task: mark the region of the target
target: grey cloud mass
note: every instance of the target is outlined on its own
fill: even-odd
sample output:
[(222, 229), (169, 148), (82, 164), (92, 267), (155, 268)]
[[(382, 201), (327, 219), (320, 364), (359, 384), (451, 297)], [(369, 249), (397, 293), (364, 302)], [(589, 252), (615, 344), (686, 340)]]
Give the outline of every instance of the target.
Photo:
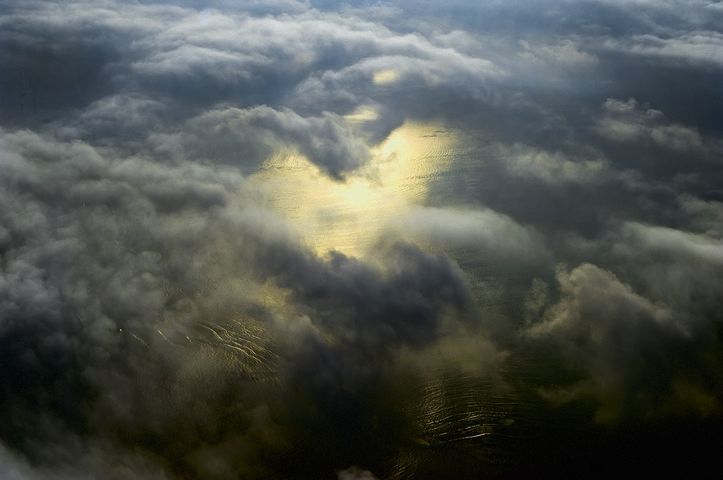
[(317, 0), (70, 2), (0, 0), (0, 477), (15, 480), (144, 479), (431, 479), (619, 476), (619, 472), (692, 475), (694, 467), (717, 471), (716, 452), (723, 430), (723, 6), (704, 0), (626, 0), (329, 2)]

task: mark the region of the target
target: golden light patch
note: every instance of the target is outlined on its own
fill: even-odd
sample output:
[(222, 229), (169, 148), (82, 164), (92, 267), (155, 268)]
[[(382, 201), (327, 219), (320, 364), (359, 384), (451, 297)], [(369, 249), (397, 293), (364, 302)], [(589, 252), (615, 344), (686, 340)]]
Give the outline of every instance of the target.
[(375, 72), (372, 77), (373, 83), (376, 85), (389, 85), (399, 81), (400, 75), (398, 71), (394, 69), (384, 69)]
[(431, 181), (450, 166), (451, 156), (446, 154), (454, 142), (453, 136), (436, 125), (405, 123), (389, 135), (387, 139), (373, 149), (371, 162), (361, 170), (351, 175), (343, 182), (332, 180), (301, 155), (291, 152), (282, 152), (266, 161), (261, 170), (249, 178), (265, 192), (272, 209), (277, 210), (291, 221), (308, 244), (320, 254), (333, 250), (360, 257), (375, 241), (384, 227), (406, 213), (411, 206), (424, 200)]
[(351, 113), (344, 116), (344, 118), (347, 122), (356, 123), (362, 123), (366, 122), (373, 121), (379, 118), (379, 114), (376, 109), (370, 106), (361, 106), (356, 109)]

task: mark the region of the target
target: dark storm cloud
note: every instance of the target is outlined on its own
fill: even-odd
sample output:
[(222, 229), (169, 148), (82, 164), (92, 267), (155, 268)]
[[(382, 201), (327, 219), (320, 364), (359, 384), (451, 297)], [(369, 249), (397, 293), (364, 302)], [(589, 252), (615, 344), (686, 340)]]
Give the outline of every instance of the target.
[[(0, 428), (0, 475), (24, 480), (94, 478), (383, 478), (392, 458), (434, 452), (402, 400), (428, 408), (418, 377), (451, 366), (477, 378), (497, 376), (514, 385), (529, 377), (536, 397), (552, 410), (580, 404), (589, 419), (612, 424), (676, 417), (709, 419), (721, 415), (723, 349), (720, 341), (723, 262), (721, 184), (723, 7), (703, 1), (569, 1), (343, 3), (281, 0), (249, 2), (0, 2), (0, 409), (8, 413)], [(245, 177), (276, 153), (298, 152), (336, 181), (344, 181), (369, 162), (373, 146), (406, 120), (434, 122), (454, 131), (463, 146), (453, 151), (450, 171), (432, 181), (428, 195), (385, 230), (374, 251), (366, 258), (312, 252), (278, 214), (267, 211), (265, 194)], [(483, 259), (482, 273), (463, 253)], [(534, 377), (549, 367), (555, 375)]]

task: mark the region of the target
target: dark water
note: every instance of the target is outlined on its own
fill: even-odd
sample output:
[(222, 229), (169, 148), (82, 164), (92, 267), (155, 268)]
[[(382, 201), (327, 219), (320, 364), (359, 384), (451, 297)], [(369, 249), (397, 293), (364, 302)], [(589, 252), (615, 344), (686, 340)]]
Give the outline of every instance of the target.
[[(650, 423), (633, 418), (619, 424), (599, 425), (593, 421), (596, 405), (590, 401), (557, 406), (540, 396), (540, 387), (550, 384), (550, 371), (538, 365), (537, 353), (520, 348), (515, 333), (524, 327), (523, 305), (535, 277), (550, 280), (551, 264), (544, 261), (514, 261), (474, 245), (425, 244), (411, 238), (424, 247), (450, 256), (469, 276), (481, 327), (480, 333), (512, 353), (492, 375), (474, 375), (451, 366), (417, 373), (414, 379), (394, 378), (405, 398), (379, 400), (380, 404), (394, 403), (393, 410), (377, 409), (378, 417), (349, 419), (367, 407), (353, 407), (357, 399), (336, 399), (342, 413), (328, 413), (333, 422), (349, 423), (349, 433), (337, 437), (321, 430), (311, 439), (301, 424), (296, 453), (279, 459), (280, 469), (291, 478), (334, 478), (333, 472), (353, 464), (372, 470), (377, 477), (390, 480), (425, 479), (529, 478), (613, 478), (629, 476), (676, 475), (714, 476), (720, 469), (718, 447), (722, 438), (720, 426), (685, 418)], [(441, 130), (436, 127), (414, 125), (401, 128), (375, 167), (383, 181), (360, 179), (336, 186), (301, 163), (269, 165), (273, 175), (260, 180), (274, 192), (274, 181), (288, 189), (271, 205), (296, 222), (307, 241), (321, 253), (334, 248), (350, 255), (363, 255), (374, 240), (415, 206), (442, 208), (492, 208), (522, 222), (536, 215), (534, 208), (545, 209), (545, 218), (565, 217), (565, 204), (544, 202), (544, 192), (525, 191), (524, 179), (514, 185), (500, 187), (493, 139), (470, 133)], [(230, 351), (240, 366), (259, 378), (271, 378), (274, 355), (270, 347), (259, 344), (260, 336), (249, 330), (207, 326), (209, 336)], [(525, 195), (539, 195), (541, 202), (530, 201)], [(535, 207), (530, 211), (519, 211), (522, 204)]]

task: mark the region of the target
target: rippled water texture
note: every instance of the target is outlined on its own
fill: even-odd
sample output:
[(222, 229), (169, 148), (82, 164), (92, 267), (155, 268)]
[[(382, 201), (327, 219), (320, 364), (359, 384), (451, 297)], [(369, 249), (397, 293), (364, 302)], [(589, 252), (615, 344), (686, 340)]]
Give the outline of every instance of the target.
[(304, 158), (292, 153), (280, 154), (268, 160), (253, 178), (265, 191), (272, 207), (293, 221), (308, 243), (320, 253), (335, 250), (351, 255), (362, 255), (373, 243), (385, 227), (397, 220), (413, 205), (424, 203), (430, 187), (451, 169), (459, 145), (454, 134), (435, 125), (406, 123), (389, 135), (387, 139), (373, 150), (373, 158), (369, 165), (343, 182), (336, 182), (321, 172)]
[[(430, 195), (434, 189), (444, 192), (456, 184), (464, 189), (478, 189), (482, 172), (479, 166), (484, 160), (486, 145), (478, 139), (434, 125), (408, 122), (391, 133), (388, 138), (373, 150), (373, 159), (363, 171), (342, 182), (332, 181), (302, 157), (293, 153), (280, 154), (268, 160), (252, 178), (267, 195), (269, 206), (290, 219), (308, 244), (321, 254), (334, 250), (353, 256), (364, 256), (382, 234), (416, 207), (454, 204), (454, 196)], [(415, 393), (404, 409), (415, 425), (414, 434), (389, 465), (388, 478), (405, 479), (421, 475), (433, 475), (437, 468), (449, 474), (450, 455), (463, 472), (482, 469), (489, 474), (491, 465), (513, 462), (515, 441), (531, 434), (531, 411), (536, 404), (521, 401), (515, 390), (484, 376), (471, 375), (452, 367), (423, 372), (421, 380), (413, 385)], [(443, 250), (463, 266), (476, 287), (477, 301), (487, 316), (495, 315), (495, 289), (486, 286), (491, 279), (487, 267), (496, 260), (488, 258), (475, 248), (425, 244), (417, 241), (423, 248)], [(242, 356), (254, 350), (240, 344), (224, 329), (212, 332), (217, 340), (232, 349), (241, 348)]]

